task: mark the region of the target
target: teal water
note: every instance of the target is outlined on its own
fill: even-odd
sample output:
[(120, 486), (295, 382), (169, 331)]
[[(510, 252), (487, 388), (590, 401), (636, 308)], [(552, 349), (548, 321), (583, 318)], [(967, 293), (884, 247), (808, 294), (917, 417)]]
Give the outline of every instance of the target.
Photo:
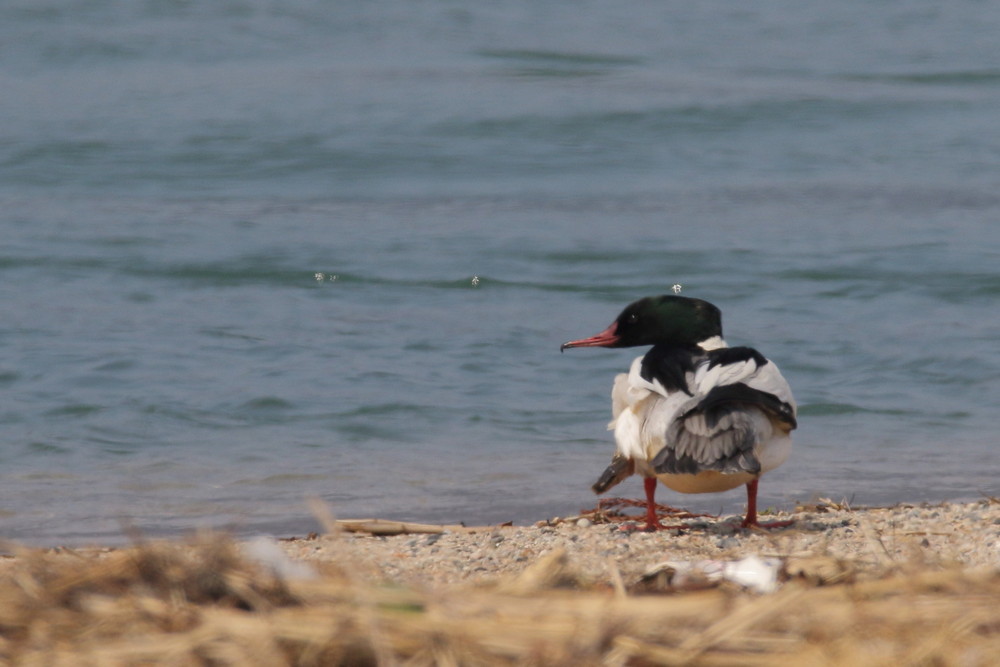
[[(995, 411), (1000, 390), (1000, 190), (1000, 48), (1000, 10), (983, 3), (757, 3), (524, 3), (378, 2), (346, 6), (316, 1), (133, 2), (7, 2), (0, 10), (0, 413), (0, 536), (40, 544), (121, 541), (131, 531), (170, 536), (202, 525), (290, 536), (315, 529), (306, 499), (320, 497), (340, 517), (373, 516), (424, 521), (527, 522), (593, 507), (589, 486), (611, 455), (609, 387), (636, 352), (591, 349), (559, 355), (560, 342), (600, 331), (628, 301), (684, 284), (684, 292), (719, 304), (729, 342), (756, 346), (781, 366), (801, 406), (792, 459), (761, 482), (762, 503), (787, 508), (818, 495), (870, 504), (1000, 496)], [(662, 500), (704, 511), (740, 512), (742, 493), (679, 497), (664, 490)], [(620, 493), (639, 497), (642, 485), (632, 479)]]

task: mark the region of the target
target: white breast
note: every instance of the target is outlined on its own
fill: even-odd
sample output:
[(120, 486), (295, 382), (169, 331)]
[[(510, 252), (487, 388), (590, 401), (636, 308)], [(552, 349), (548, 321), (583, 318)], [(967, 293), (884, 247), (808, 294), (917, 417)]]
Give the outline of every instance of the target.
[(607, 427), (614, 432), (618, 453), (632, 459), (636, 465), (636, 472), (648, 476), (654, 475), (647, 463), (666, 445), (665, 436), (668, 425), (688, 396), (682, 392), (668, 392), (658, 381), (650, 382), (640, 376), (642, 357), (637, 357), (633, 362), (628, 374), (623, 373), (616, 376), (612, 392), (612, 406), (613, 418)]

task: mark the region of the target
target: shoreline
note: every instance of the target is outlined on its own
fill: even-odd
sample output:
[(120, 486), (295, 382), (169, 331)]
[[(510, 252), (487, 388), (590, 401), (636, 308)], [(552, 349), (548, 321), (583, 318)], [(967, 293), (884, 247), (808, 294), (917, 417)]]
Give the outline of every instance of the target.
[[(333, 519), (322, 504), (312, 507), (325, 532), (298, 536), (235, 537), (224, 531), (194, 531), (190, 535), (215, 535), (242, 544), (263, 540), (275, 543), (289, 558), (320, 566), (347, 558), (363, 577), (410, 585), (469, 583), (489, 583), (492, 578), (516, 575), (535, 559), (556, 548), (564, 548), (589, 581), (597, 581), (610, 574), (610, 560), (624, 577), (638, 577), (658, 560), (727, 560), (750, 554), (771, 557), (827, 556), (850, 564), (853, 572), (875, 576), (902, 563), (917, 563), (938, 568), (1000, 567), (1000, 498), (986, 497), (972, 502), (902, 503), (885, 507), (852, 507), (826, 499), (797, 507), (794, 512), (770, 511), (761, 515), (762, 522), (792, 520), (789, 527), (773, 529), (742, 529), (740, 515), (692, 515), (680, 509), (682, 519), (661, 510), (661, 520), (670, 529), (645, 533), (641, 515), (621, 513), (608, 519), (595, 509), (569, 517), (556, 517), (522, 526), (508, 524), (473, 526), (461, 524), (430, 524), (382, 519)], [(139, 537), (126, 544), (34, 546), (7, 540), (0, 565), (16, 560), (19, 554), (38, 552), (87, 556), (126, 550), (148, 543), (185, 544), (187, 537)]]
[[(304, 499), (297, 512), (282, 519), (269, 520), (265, 525), (252, 527), (250, 522), (236, 519), (220, 520), (214, 523), (193, 522), (189, 525), (160, 529), (153, 520), (138, 521), (122, 518), (116, 531), (99, 531), (91, 536), (81, 532), (74, 532), (64, 537), (50, 529), (41, 531), (42, 537), (20, 528), (12, 535), (0, 534), (0, 557), (15, 547), (38, 549), (123, 549), (138, 543), (150, 541), (181, 541), (196, 533), (209, 532), (227, 535), (238, 541), (267, 536), (277, 540), (293, 540), (329, 530), (329, 523), (335, 519), (346, 522), (375, 520), (411, 524), (474, 527), (514, 525), (522, 528), (543, 525), (591, 516), (597, 510), (592, 503), (587, 510), (585, 501), (565, 509), (567, 515), (554, 515), (535, 512), (528, 516), (512, 519), (505, 513), (493, 518), (501, 523), (483, 522), (464, 516), (462, 511), (449, 512), (438, 511), (428, 516), (402, 512), (403, 518), (390, 511), (357, 518), (314, 496)], [(967, 505), (990, 500), (1000, 501), (1000, 496), (994, 497), (981, 491), (971, 496), (897, 501), (889, 505), (881, 502), (857, 503), (851, 498), (813, 496), (809, 501), (796, 500), (759, 506), (762, 522), (769, 516), (791, 516), (817, 506), (845, 507), (856, 511), (885, 510), (901, 507), (916, 508)], [(698, 513), (708, 520), (724, 520), (741, 512), (744, 503), (734, 502), (721, 505), (695, 505), (696, 509), (685, 507), (676, 511)], [(645, 508), (641, 488), (626, 499), (632, 506), (618, 509), (631, 513), (638, 522)], [(624, 499), (607, 496), (588, 496), (598, 503)]]

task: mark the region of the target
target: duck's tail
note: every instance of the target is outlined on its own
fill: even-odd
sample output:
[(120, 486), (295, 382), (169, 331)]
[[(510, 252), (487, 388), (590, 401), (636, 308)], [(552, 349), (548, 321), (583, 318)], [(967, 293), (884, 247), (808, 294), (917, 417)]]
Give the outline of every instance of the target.
[(601, 494), (620, 483), (624, 479), (634, 474), (634, 463), (631, 459), (616, 453), (611, 462), (598, 479), (592, 486), (592, 490), (597, 494)]

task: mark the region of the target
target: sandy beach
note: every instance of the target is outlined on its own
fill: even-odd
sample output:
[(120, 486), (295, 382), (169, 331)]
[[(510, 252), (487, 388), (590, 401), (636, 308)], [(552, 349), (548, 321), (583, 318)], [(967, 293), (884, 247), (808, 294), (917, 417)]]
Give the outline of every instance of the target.
[(667, 665), (879, 664), (992, 665), (1000, 649), (1000, 501), (988, 497), (972, 503), (857, 509), (824, 502), (761, 519), (794, 521), (787, 529), (740, 530), (738, 517), (673, 517), (679, 528), (653, 533), (631, 530), (629, 522), (597, 513), (547, 520), (533, 526), (443, 526), (326, 518), (328, 534), (283, 539), (261, 538), (239, 541), (218, 534), (143, 543), (128, 548), (24, 549), (11, 544), (0, 566), (0, 662), (7, 664), (89, 665)]
[[(642, 522), (600, 522), (592, 516), (553, 519), (530, 527), (446, 527), (440, 532), (421, 533), (418, 525), (345, 521), (327, 536), (283, 541), (281, 546), (290, 557), (310, 563), (349, 562), (367, 577), (418, 586), (465, 583), (483, 584), (520, 574), (539, 558), (555, 550), (563, 550), (576, 573), (588, 584), (607, 583), (619, 577), (626, 585), (637, 581), (650, 569), (664, 561), (734, 560), (749, 555), (793, 560), (824, 559), (841, 567), (852, 577), (877, 577), (895, 569), (916, 564), (936, 568), (1000, 568), (1000, 504), (986, 500), (972, 503), (856, 509), (825, 501), (795, 511), (762, 517), (762, 521), (794, 520), (790, 527), (772, 530), (742, 530), (739, 516), (672, 519), (664, 515), (663, 524), (685, 527), (651, 533), (640, 530)], [(401, 531), (401, 535), (373, 535), (365, 529)], [(347, 532), (343, 527), (357, 527), (359, 532)]]

